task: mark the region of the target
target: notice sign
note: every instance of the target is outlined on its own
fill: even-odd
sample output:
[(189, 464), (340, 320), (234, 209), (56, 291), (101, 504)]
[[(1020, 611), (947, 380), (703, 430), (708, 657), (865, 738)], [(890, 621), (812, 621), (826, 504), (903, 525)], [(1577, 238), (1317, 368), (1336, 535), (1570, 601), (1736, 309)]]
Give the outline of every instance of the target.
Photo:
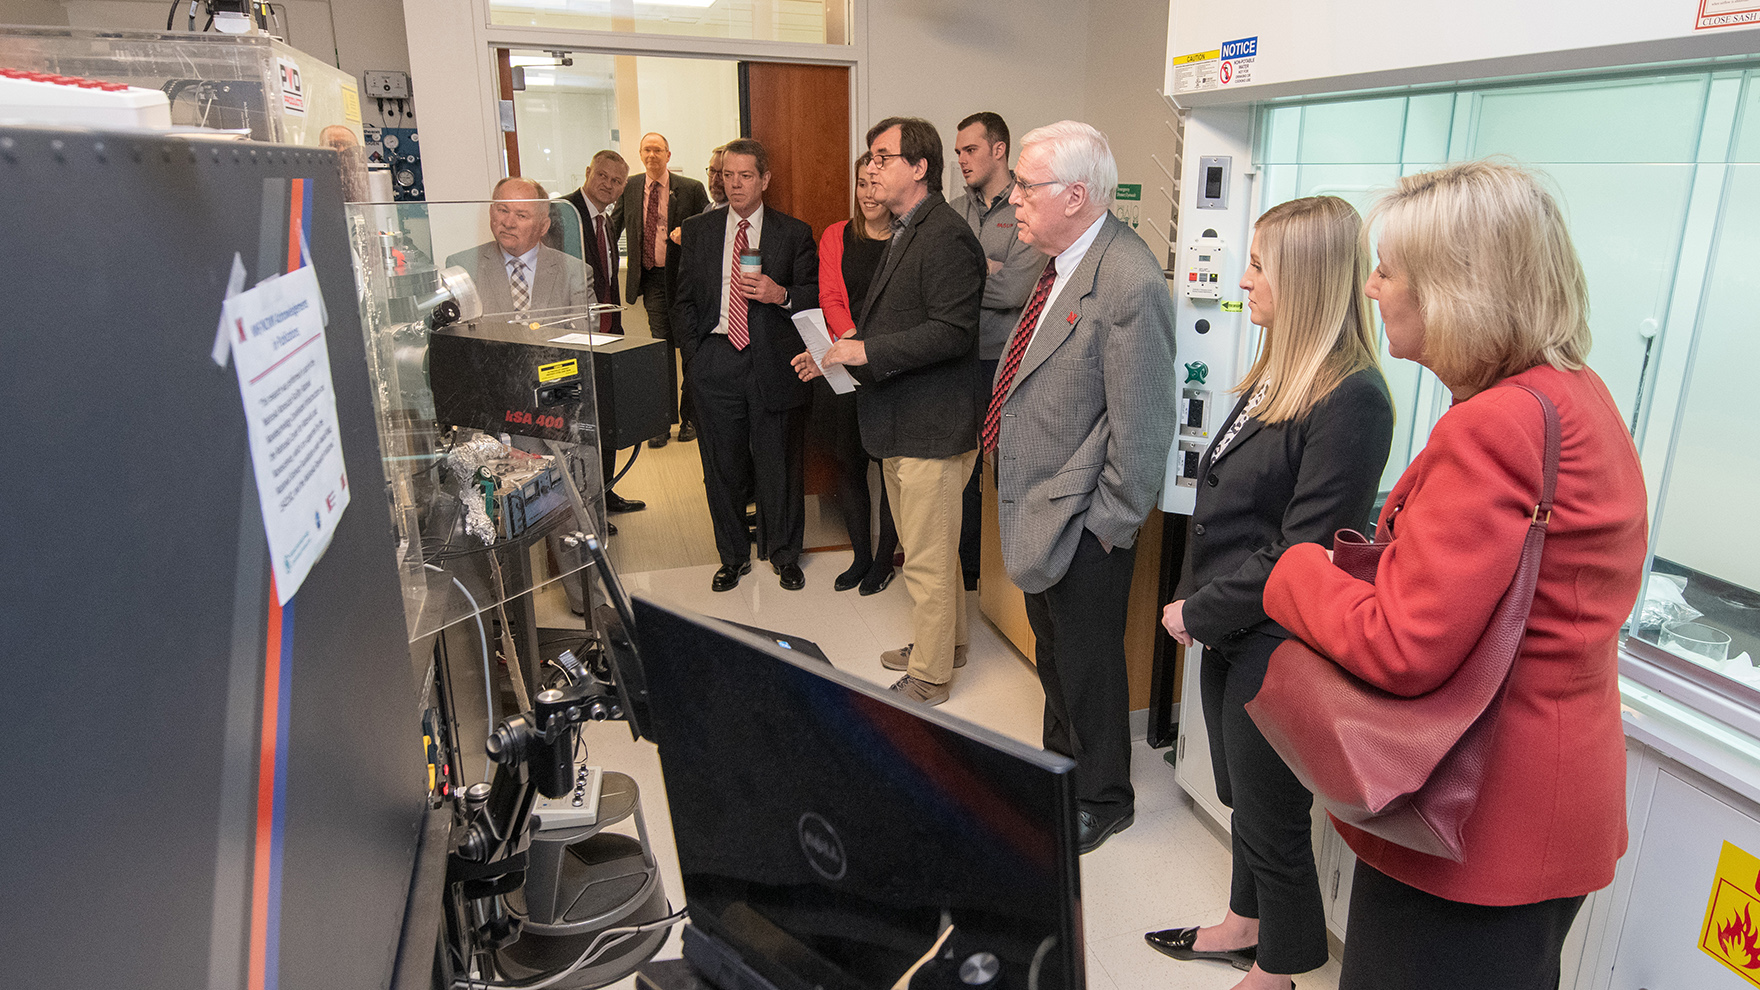
[(291, 273), (275, 277), (225, 300), (222, 319), (230, 341), (244, 408), (253, 465), (279, 601), (285, 606), (327, 548), (349, 496), (326, 342), (319, 284), (310, 264)]
[(1227, 42), (1222, 45), (1219, 51), (1220, 61), (1217, 72), (1219, 86), (1226, 86), (1250, 84), (1253, 80), (1257, 53), (1257, 36), (1250, 38)]
[(1751, 26), (1760, 24), (1760, 0), (1700, 0), (1695, 30), (1699, 30), (1738, 26)]
[(1760, 859), (1730, 843), (1724, 842), (1700, 940), (1701, 949), (1754, 986), (1760, 987)]

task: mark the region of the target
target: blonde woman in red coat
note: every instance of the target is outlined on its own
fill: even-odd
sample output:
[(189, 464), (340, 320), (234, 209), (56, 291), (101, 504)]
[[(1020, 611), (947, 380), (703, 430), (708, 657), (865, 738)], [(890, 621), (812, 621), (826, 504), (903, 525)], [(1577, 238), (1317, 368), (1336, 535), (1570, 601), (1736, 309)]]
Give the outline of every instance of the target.
[(1609, 884), (1627, 841), (1624, 800), (1625, 759), (1617, 674), (1618, 635), (1638, 593), (1646, 539), (1646, 495), (1637, 453), (1606, 385), (1585, 364), (1590, 345), (1586, 282), (1557, 204), (1532, 174), (1510, 164), (1480, 160), (1406, 178), (1371, 213), (1381, 225), (1378, 263), (1366, 290), (1379, 306), (1391, 354), (1424, 364), (1450, 389), (1455, 401), (1392, 491), (1379, 520), (1378, 539), (1391, 541), (1372, 584), (1344, 575), (1318, 543), (1288, 549), (1270, 576), (1264, 599), (1269, 616), (1365, 681), (1401, 696), (1421, 695), (1444, 682), (1478, 641), (1512, 577), (1543, 479), (1544, 421), (1537, 401), (1514, 382), (1548, 395), (1559, 412), (1562, 442), (1557, 488), (1530, 619), (1510, 677), (1480, 798), (1465, 830), (1463, 863), (1421, 854), (1340, 824), (1339, 830), (1358, 857), (1340, 990), (1472, 988), (1479, 990), (1555, 990), (1562, 942), (1586, 895)]

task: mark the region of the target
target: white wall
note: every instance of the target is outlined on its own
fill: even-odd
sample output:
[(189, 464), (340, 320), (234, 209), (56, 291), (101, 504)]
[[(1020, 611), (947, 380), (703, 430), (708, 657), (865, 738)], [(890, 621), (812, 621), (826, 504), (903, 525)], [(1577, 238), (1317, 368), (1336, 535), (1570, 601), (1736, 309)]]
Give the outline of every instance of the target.
[(867, 69), (869, 120), (854, 120), (858, 143), (869, 125), (891, 115), (921, 116), (935, 124), (946, 146), (947, 170), (943, 191), (953, 196), (962, 191), (960, 175), (951, 151), (957, 122), (971, 113), (986, 110), (1002, 114), (1015, 136), (1055, 120), (1082, 117), (1090, 0), (1014, 0), (1006, 5), (978, 0), (874, 0), (868, 6), (869, 43)]
[(1207, 0), (1170, 0), (1167, 53), (1172, 56), (1211, 51), (1224, 42), (1257, 36), (1259, 43), (1252, 82), (1180, 97), (1188, 105), (1267, 99), (1274, 96), (1515, 75), (1570, 68), (1587, 68), (1760, 51), (1760, 31), (1752, 24), (1698, 29), (1698, 0), (1475, 0), (1469, 4), (1454, 0), (1273, 0), (1220, 4)]
[(1106, 134), (1118, 165), (1120, 183), (1142, 184), (1139, 234), (1155, 254), (1166, 262), (1174, 185), (1162, 168), (1176, 169), (1177, 140), (1171, 125), (1178, 125), (1173, 110), (1160, 95), (1165, 48), (1166, 14), (1158, 5), (1132, 0), (1090, 0), (1083, 86), (1084, 102), (1081, 118)]

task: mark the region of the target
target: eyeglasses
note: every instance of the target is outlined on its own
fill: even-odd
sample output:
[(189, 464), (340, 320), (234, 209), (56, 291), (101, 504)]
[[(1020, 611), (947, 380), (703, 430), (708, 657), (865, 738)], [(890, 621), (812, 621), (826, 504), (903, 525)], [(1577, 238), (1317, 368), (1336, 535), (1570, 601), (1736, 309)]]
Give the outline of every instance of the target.
[(895, 153), (875, 152), (871, 154), (871, 165), (876, 170), (883, 170), (890, 161), (896, 159), (900, 159), (904, 157), (902, 153)]
[(1015, 183), (1016, 188), (1020, 190), (1023, 198), (1032, 190), (1039, 187), (1050, 185), (1068, 185), (1061, 180), (1055, 179), (1038, 182), (1024, 182), (1017, 180)]

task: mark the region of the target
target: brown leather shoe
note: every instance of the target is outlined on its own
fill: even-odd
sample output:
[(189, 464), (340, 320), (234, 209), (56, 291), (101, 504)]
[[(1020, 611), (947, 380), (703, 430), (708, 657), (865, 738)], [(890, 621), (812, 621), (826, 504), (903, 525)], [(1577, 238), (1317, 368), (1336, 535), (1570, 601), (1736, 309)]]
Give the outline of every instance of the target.
[(930, 706), (936, 706), (947, 700), (950, 694), (950, 690), (948, 684), (933, 684), (907, 674), (890, 687), (891, 691), (905, 698)]
[[(905, 645), (902, 649), (884, 651), (881, 656), (883, 667), (894, 670), (907, 670), (909, 663), (909, 658), (914, 648), (914, 643)], [(955, 647), (954, 660), (954, 667), (958, 668), (966, 666), (968, 658), (969, 647), (965, 645), (960, 645)]]

